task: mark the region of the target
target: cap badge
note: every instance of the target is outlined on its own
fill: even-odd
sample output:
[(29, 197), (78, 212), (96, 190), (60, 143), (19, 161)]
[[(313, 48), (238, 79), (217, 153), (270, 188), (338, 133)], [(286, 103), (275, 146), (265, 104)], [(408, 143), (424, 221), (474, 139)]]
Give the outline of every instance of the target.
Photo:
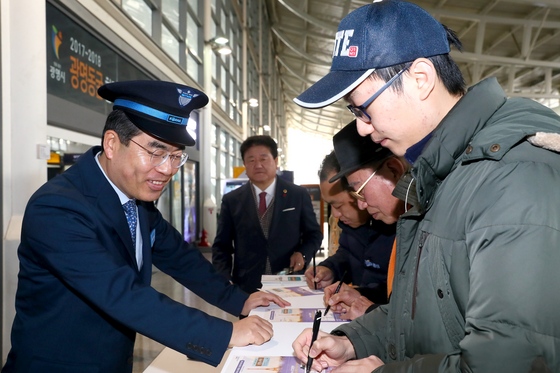
[(177, 89), (179, 96), (178, 101), (181, 106), (185, 106), (189, 104), (192, 99), (200, 95), (198, 94), (192, 94), (190, 90), (184, 91), (178, 88)]

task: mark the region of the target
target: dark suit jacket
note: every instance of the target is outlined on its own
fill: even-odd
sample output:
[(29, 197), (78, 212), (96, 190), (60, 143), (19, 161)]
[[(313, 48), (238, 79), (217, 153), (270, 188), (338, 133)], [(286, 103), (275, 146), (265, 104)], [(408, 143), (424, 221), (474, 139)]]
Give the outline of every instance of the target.
[(213, 245), (213, 263), (216, 269), (227, 278), (240, 285), (243, 290), (253, 292), (262, 286), (261, 277), (265, 270), (266, 256), (270, 257), (271, 269), (273, 273), (280, 271), (289, 266), (290, 256), (295, 252), (301, 252), (307, 265), (321, 244), (322, 236), (313, 208), (309, 194), (306, 189), (277, 177), (273, 214), (269, 230), (268, 241), (265, 237), (260, 225), (255, 198), (251, 190), (252, 186), (250, 182), (223, 196), (222, 201), (217, 232)]
[(117, 194), (104, 177), (93, 157), (101, 148), (95, 147), (82, 156), (69, 170), (46, 183), (31, 198), (24, 214), (21, 241), (18, 251), (20, 268), (16, 302), (16, 315), (11, 334), (12, 348), (3, 372), (54, 372), (58, 373), (93, 372), (131, 372), (134, 340), (138, 332), (191, 357), (215, 365), (219, 364), (230, 340), (232, 324), (176, 302), (150, 287), (152, 264), (211, 303), (235, 315), (239, 314), (248, 295), (223, 279), (196, 248), (191, 247), (173, 227), (163, 219), (153, 203), (138, 202), (139, 220), (143, 242), (143, 270), (138, 271), (127, 222)]

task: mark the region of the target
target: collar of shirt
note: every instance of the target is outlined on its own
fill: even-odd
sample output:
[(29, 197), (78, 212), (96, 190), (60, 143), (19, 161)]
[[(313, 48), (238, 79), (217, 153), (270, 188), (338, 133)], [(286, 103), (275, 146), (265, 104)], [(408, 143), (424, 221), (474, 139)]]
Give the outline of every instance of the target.
[(259, 194), (263, 191), (267, 193), (266, 196), (266, 205), (269, 206), (272, 200), (275, 193), (275, 189), (277, 181), (276, 177), (273, 182), (264, 190), (262, 190), (256, 186), (257, 185), (252, 184), (253, 187), (255, 192), (257, 206), (259, 202)]
[(95, 159), (98, 166), (105, 177), (117, 194), (122, 205), (130, 200), (125, 194), (116, 187), (108, 177), (101, 166), (99, 161), (99, 157), (101, 153), (102, 152), (100, 152), (95, 155)]
[(409, 148), (407, 150), (404, 156), (407, 161), (412, 165), (417, 159), (419, 157), (428, 141), (432, 138), (432, 133), (430, 133), (424, 138)]

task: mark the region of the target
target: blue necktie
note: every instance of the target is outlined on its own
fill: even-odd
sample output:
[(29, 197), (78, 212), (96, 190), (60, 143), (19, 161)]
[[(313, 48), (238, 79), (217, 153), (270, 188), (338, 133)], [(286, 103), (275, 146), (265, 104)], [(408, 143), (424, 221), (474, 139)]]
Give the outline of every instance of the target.
[(127, 222), (129, 226), (130, 232), (132, 238), (133, 246), (136, 247), (136, 235), (137, 217), (137, 213), (135, 200), (130, 200), (122, 205), (125, 212)]

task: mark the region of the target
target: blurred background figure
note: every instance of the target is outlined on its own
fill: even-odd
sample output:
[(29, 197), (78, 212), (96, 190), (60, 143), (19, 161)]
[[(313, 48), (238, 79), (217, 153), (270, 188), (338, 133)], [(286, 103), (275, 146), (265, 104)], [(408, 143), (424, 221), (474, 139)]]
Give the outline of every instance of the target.
[(310, 196), (306, 189), (277, 177), (278, 156), (277, 143), (269, 136), (253, 136), (248, 138), (241, 144), (240, 151), (250, 182), (223, 196), (221, 207), (217, 233), (212, 249), (212, 260), (214, 267), (228, 279), (248, 292), (254, 292), (262, 286), (261, 279), (262, 274), (274, 274), (288, 268), (295, 273), (302, 273), (320, 246), (323, 237), (314, 212)]

